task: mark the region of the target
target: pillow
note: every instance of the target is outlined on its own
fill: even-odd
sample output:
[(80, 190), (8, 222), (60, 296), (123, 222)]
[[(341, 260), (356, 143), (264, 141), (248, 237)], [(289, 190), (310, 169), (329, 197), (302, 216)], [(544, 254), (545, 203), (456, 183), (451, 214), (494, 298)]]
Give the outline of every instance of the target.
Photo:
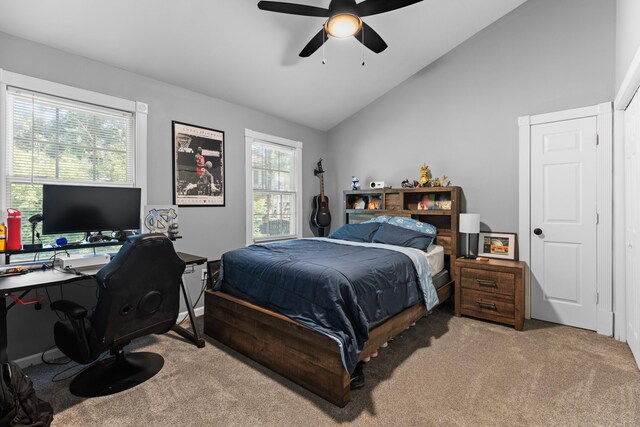
[(363, 222), (366, 223), (385, 223), (389, 221), (392, 217), (387, 215), (383, 215), (368, 219), (370, 220)]
[(437, 228), (433, 225), (415, 220), (411, 218), (403, 217), (397, 217), (397, 216), (388, 220), (389, 224), (419, 232), (429, 235), (435, 238), (437, 232)]
[(380, 225), (373, 237), (372, 243), (381, 243), (399, 246), (415, 248), (426, 251), (433, 241), (435, 237), (417, 231), (393, 225), (389, 223), (385, 223)]
[(362, 223), (358, 224), (346, 224), (328, 236), (329, 238), (359, 242), (365, 242), (370, 243), (373, 236), (381, 225), (380, 223)]

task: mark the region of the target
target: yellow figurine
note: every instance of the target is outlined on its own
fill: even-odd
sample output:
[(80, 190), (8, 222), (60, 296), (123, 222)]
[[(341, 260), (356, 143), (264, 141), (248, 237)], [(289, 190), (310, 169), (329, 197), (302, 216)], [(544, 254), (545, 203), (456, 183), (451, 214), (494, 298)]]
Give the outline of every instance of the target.
[(441, 178), (436, 178), (432, 180), (432, 183), (433, 187), (440, 187), (447, 186), (451, 183), (447, 181), (448, 177), (448, 176), (445, 175)]
[(419, 184), (423, 187), (425, 187), (429, 185), (430, 179), (430, 172), (428, 166), (424, 163), (420, 169), (420, 175)]

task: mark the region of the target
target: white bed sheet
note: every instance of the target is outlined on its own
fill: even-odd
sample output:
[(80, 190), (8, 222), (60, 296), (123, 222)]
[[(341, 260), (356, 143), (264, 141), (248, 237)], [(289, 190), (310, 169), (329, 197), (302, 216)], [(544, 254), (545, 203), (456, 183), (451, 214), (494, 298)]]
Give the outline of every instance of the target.
[(428, 249), (424, 254), (428, 262), (429, 267), (432, 277), (434, 276), (444, 269), (445, 266), (444, 261), (444, 248), (441, 246), (433, 244)]

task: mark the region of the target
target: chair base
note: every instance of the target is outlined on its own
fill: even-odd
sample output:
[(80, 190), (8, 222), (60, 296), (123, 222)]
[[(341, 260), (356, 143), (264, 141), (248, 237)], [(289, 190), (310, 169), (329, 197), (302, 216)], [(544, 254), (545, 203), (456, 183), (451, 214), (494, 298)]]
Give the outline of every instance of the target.
[(69, 389), (72, 394), (79, 397), (94, 397), (111, 395), (134, 387), (146, 381), (154, 376), (163, 368), (164, 358), (159, 354), (147, 352), (125, 353), (121, 353), (109, 358), (95, 363), (77, 375), (71, 383)]

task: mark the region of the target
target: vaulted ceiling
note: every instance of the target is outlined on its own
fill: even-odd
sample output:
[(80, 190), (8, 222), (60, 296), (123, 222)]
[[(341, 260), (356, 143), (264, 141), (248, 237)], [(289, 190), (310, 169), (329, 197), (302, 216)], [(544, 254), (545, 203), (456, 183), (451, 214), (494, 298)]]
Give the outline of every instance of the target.
[[(286, 15), (262, 11), (257, 8), (257, 0), (5, 0), (0, 0), (0, 31), (102, 62), (205, 94), (259, 110), (321, 130), (328, 130), (525, 1), (521, 0), (426, 0), (408, 7), (365, 19), (386, 41), (390, 48), (378, 55), (365, 51), (366, 66), (361, 65), (363, 51), (358, 41), (330, 39), (325, 46), (326, 65), (322, 65), (322, 49), (304, 60), (297, 55), (312, 36), (322, 28), (323, 18)], [(328, 7), (329, 0), (286, 0), (302, 4)]]

